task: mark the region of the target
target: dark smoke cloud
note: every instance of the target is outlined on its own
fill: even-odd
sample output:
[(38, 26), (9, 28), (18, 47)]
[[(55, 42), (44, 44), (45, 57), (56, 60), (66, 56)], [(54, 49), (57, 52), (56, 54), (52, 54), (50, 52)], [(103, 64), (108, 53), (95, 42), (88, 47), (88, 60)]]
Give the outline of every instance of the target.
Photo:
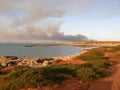
[[(0, 3), (0, 14), (5, 18), (2, 22), (0, 17), (0, 25), (1, 23), (0, 30), (0, 40), (3, 41), (9, 41), (11, 42), (19, 40), (26, 40), (24, 41), (33, 40), (31, 41), (40, 40), (52, 40), (69, 41), (86, 41), (88, 40), (87, 37), (86, 37), (82, 35), (65, 35), (63, 31), (62, 33), (60, 30), (60, 27), (63, 22), (54, 22), (50, 20), (49, 19), (49, 18), (53, 18), (53, 20), (59, 18), (60, 18), (67, 14), (68, 12), (64, 7), (58, 4), (58, 3), (62, 2), (58, 0), (51, 0), (53, 1), (45, 0), (34, 0), (34, 3), (33, 0), (1, 0)], [(3, 22), (4, 20), (4, 24)], [(40, 25), (37, 25), (38, 24)]]
[[(98, 6), (96, 10), (97, 11), (97, 15), (108, 17), (119, 15), (120, 15), (120, 2), (118, 2), (119, 0), (73, 0), (75, 1), (71, 0), (1, 0), (0, 3), (0, 40), (3, 41), (8, 41), (25, 40), (52, 40), (71, 41), (88, 41), (88, 38), (85, 36), (79, 34), (77, 35), (67, 35), (63, 33), (65, 32), (61, 32), (60, 27), (62, 23), (59, 20), (59, 18), (72, 13), (75, 12), (82, 14), (88, 15), (87, 17), (89, 17), (89, 15), (93, 7)], [(90, 16), (90, 17), (94, 17), (95, 16)], [(51, 20), (50, 18), (52, 18), (52, 22)]]
[[(66, 35), (62, 32), (60, 32), (60, 25), (63, 23), (59, 22), (55, 22), (57, 23), (50, 22), (52, 23), (48, 23), (44, 26), (43, 27), (29, 26), (24, 27), (24, 31), (23, 29), (16, 29), (12, 32), (8, 30), (1, 31), (0, 34), (0, 39), (4, 39), (6, 41), (10, 39), (14, 41), (17, 40), (54, 40), (59, 41), (57, 40), (62, 41), (88, 41), (88, 38), (86, 36), (80, 35)], [(47, 28), (44, 28), (45, 27)]]

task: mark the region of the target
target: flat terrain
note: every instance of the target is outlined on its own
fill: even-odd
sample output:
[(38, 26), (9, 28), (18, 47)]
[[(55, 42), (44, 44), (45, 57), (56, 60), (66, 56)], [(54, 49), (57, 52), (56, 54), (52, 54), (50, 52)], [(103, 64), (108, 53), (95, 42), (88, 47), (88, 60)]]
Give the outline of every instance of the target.
[(40, 46), (78, 46), (85, 47), (98, 46), (115, 46), (120, 45), (120, 42), (118, 41), (103, 41), (105, 42), (99, 41), (91, 41), (93, 42), (90, 41), (88, 42), (70, 42), (64, 43), (66, 42), (61, 43), (63, 42), (55, 43), (44, 43), (30, 44), (26, 44), (25, 47), (29, 47)]
[(76, 46), (87, 46), (85, 47), (90, 46), (115, 46), (120, 45), (120, 42), (114, 41), (116, 42), (108, 41), (103, 42), (97, 41), (99, 42), (95, 41), (93, 42), (75, 42), (71, 43), (71, 45)]

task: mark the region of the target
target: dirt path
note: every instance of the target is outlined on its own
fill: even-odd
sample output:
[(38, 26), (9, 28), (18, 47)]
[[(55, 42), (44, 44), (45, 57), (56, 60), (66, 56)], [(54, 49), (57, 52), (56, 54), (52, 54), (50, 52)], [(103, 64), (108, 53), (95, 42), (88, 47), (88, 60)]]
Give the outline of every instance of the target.
[[(110, 69), (113, 73), (113, 75), (109, 77), (104, 79), (97, 82), (91, 83), (90, 88), (87, 90), (120, 90), (120, 58), (119, 60), (118, 58), (119, 62), (118, 60), (115, 65), (110, 68)], [(117, 60), (117, 59), (116, 59), (116, 60)]]

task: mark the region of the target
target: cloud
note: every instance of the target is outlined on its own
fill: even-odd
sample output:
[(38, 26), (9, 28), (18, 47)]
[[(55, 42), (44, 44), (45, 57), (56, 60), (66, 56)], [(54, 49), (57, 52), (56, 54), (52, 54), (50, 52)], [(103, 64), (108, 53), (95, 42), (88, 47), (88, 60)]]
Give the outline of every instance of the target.
[(1, 0), (0, 3), (0, 40), (21, 40), (19, 39), (24, 40), (55, 40), (74, 41), (86, 41), (89, 39), (85, 36), (81, 35), (65, 35), (63, 31), (62, 33), (60, 29), (61, 25), (61, 21), (59, 21), (59, 18), (72, 13), (77, 13), (81, 14), (86, 15), (91, 18), (90, 14), (94, 11), (93, 18), (96, 14), (98, 15), (104, 17), (109, 17), (113, 16), (120, 15), (120, 4), (119, 0), (73, 0), (75, 1), (69, 0), (26, 0)]

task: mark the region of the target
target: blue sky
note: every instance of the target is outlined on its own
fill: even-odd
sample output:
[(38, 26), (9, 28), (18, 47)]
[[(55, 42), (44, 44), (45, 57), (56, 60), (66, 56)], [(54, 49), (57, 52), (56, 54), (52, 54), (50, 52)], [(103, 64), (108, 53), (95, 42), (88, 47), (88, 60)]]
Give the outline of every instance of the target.
[[(78, 34), (78, 33), (88, 36), (88, 38), (99, 40), (103, 40), (101, 41), (108, 40), (108, 41), (111, 40), (109, 41), (115, 40), (119, 41), (120, 39), (120, 17), (115, 17), (95, 19), (96, 18), (90, 19), (91, 18), (87, 19), (89, 18), (86, 19), (86, 17), (80, 17), (76, 15), (72, 16), (71, 16), (63, 18), (63, 19), (65, 23), (63, 23), (61, 30), (64, 31), (65, 29), (65, 33), (68, 34)], [(68, 27), (69, 26), (71, 27)]]
[(120, 0), (69, 0), (20, 0), (1, 0), (0, 3), (0, 25), (1, 23), (0, 30), (0, 40), (8, 42), (8, 41), (33, 40), (31, 41), (44, 40), (68, 40), (74, 41), (76, 38), (76, 41), (80, 41), (90, 39), (101, 41), (120, 41)]

